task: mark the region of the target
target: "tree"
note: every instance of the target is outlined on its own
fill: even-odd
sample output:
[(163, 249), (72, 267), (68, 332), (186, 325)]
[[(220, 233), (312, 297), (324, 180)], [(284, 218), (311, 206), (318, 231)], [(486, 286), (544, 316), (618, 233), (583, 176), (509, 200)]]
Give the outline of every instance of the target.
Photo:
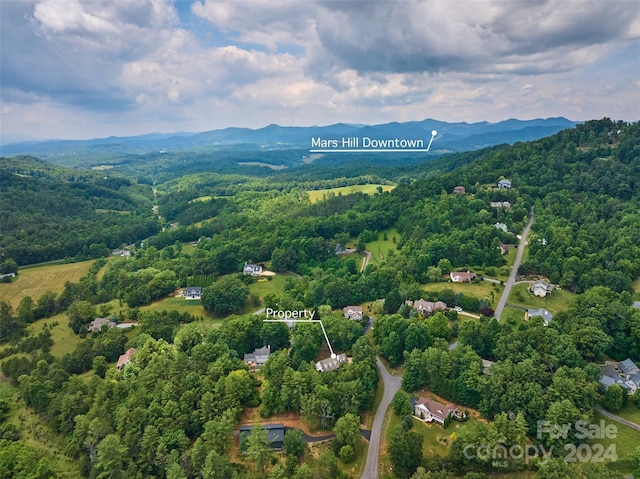
[(246, 448), (247, 457), (253, 462), (259, 478), (264, 476), (264, 469), (273, 453), (268, 441), (268, 431), (262, 427), (254, 427), (252, 430), (250, 435), (246, 438), (247, 444), (247, 450)]
[(69, 318), (69, 326), (76, 334), (80, 333), (81, 328), (86, 324), (92, 321), (96, 316), (96, 307), (87, 301), (77, 301), (72, 303), (67, 310), (67, 314)]
[(97, 451), (97, 459), (94, 465), (94, 470), (98, 479), (123, 479), (126, 477), (125, 472), (125, 460), (127, 457), (127, 448), (121, 444), (119, 437), (114, 434), (109, 434), (98, 444)]
[(624, 392), (622, 387), (616, 384), (613, 384), (606, 390), (604, 402), (604, 407), (611, 411), (617, 411), (621, 409), (624, 404)]
[(295, 457), (299, 459), (303, 456), (305, 451), (308, 448), (303, 440), (302, 432), (298, 429), (294, 429), (287, 432), (284, 438), (284, 450), (287, 456), (291, 456)]
[(225, 276), (217, 282), (203, 289), (201, 302), (204, 308), (218, 315), (223, 316), (233, 313), (241, 309), (248, 294), (249, 290), (248, 286), (236, 276)]
[(100, 355), (93, 358), (92, 364), (92, 368), (97, 376), (98, 376), (104, 379), (108, 364), (104, 356)]
[(393, 288), (387, 295), (385, 299), (384, 306), (384, 312), (388, 314), (392, 314), (397, 312), (403, 302), (402, 296), (397, 288)]
[(335, 443), (336, 441), (338, 452), (344, 445), (350, 445), (353, 449), (355, 451), (360, 442), (360, 420), (358, 416), (348, 413), (337, 420), (333, 430), (336, 436)]
[(391, 430), (388, 447), (389, 454), (393, 467), (396, 476), (400, 478), (408, 478), (416, 471), (417, 467), (421, 464), (423, 455), (422, 448), (423, 436), (412, 431), (405, 431), (400, 424)]
[(409, 400), (409, 396), (404, 390), (399, 390), (394, 396), (391, 405), (396, 415), (401, 417), (403, 416), (410, 415), (412, 411), (411, 406)]

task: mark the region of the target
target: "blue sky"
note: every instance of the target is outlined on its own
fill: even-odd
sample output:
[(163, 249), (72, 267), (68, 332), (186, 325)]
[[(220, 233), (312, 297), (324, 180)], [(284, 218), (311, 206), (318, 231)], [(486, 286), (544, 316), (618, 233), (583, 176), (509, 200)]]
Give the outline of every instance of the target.
[(200, 131), (230, 126), (259, 127), (274, 123), (285, 125), (318, 125), (338, 122), (375, 123), (433, 118), (446, 121), (494, 121), (559, 116), (580, 120), (605, 117), (633, 121), (640, 118), (640, 9), (636, 0), (384, 1), (196, 1), (132, 0), (88, 1), (70, 0), (0, 1), (0, 124), (2, 137), (85, 138), (173, 131)]

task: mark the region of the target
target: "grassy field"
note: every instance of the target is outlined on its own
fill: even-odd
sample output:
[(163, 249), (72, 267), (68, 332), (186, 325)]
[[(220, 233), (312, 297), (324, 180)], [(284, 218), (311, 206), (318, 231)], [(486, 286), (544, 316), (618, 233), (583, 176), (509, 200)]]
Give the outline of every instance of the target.
[(199, 300), (185, 300), (184, 298), (176, 296), (177, 297), (169, 297), (154, 302), (148, 305), (142, 306), (138, 309), (142, 311), (168, 311), (175, 310), (181, 313), (187, 313), (209, 319), (215, 319), (212, 315), (206, 311)]
[(575, 295), (567, 290), (559, 290), (555, 289), (548, 297), (542, 298), (533, 296), (528, 290), (529, 284), (517, 284), (512, 289), (507, 302), (510, 304), (532, 308), (544, 308), (553, 313), (567, 309)]
[[(397, 243), (400, 241), (400, 235), (395, 228), (390, 228), (390, 229), (380, 232), (377, 241), (371, 242), (366, 244), (366, 250), (371, 253), (371, 264), (378, 265), (388, 256), (390, 250), (395, 251)], [(387, 233), (387, 240), (384, 240), (384, 234)], [(394, 243), (394, 237), (396, 240)]]
[(0, 398), (8, 400), (11, 406), (11, 410), (7, 422), (16, 425), (21, 430), (22, 441), (36, 450), (39, 457), (45, 457), (49, 462), (56, 473), (59, 479), (73, 479), (81, 477), (78, 461), (72, 459), (63, 455), (64, 447), (64, 439), (51, 431), (33, 411), (28, 408), (18, 393), (18, 389), (3, 380), (0, 384)]
[(12, 283), (0, 283), (0, 300), (6, 301), (16, 308), (23, 297), (30, 296), (35, 303), (46, 291), (52, 291), (57, 294), (63, 291), (64, 285), (67, 281), (76, 282), (87, 273), (94, 260), (90, 260), (76, 263), (48, 265), (38, 266), (19, 270), (18, 276), (14, 279)]
[(457, 293), (462, 293), (471, 295), (481, 299), (486, 298), (490, 300), (492, 307), (495, 307), (501, 296), (504, 287), (495, 283), (484, 281), (485, 282), (473, 283), (460, 283), (446, 282), (430, 283), (420, 286), (426, 291), (441, 291), (445, 289), (450, 289)]
[(268, 294), (281, 294), (284, 290), (284, 284), (287, 276), (278, 274), (275, 276), (271, 276), (269, 281), (266, 277), (258, 277), (256, 281), (249, 285), (250, 293), (258, 295), (261, 300)]
[(605, 450), (614, 443), (618, 461), (623, 461), (614, 469), (627, 474), (633, 472), (632, 464), (628, 461), (629, 456), (634, 453), (635, 449), (640, 445), (640, 432), (616, 422), (610, 420), (605, 418), (601, 414), (596, 412), (594, 420), (594, 423), (599, 425), (601, 420), (604, 420), (606, 425), (613, 424), (617, 429), (617, 434), (612, 438), (594, 439), (590, 441), (591, 445), (598, 443), (603, 445)]
[(311, 202), (314, 203), (323, 200), (328, 193), (333, 193), (336, 195), (346, 195), (358, 192), (361, 192), (368, 195), (372, 195), (378, 192), (378, 187), (381, 186), (383, 191), (390, 191), (396, 187), (391, 185), (367, 184), (365, 185), (355, 185), (343, 187), (315, 190), (310, 190), (306, 191), (309, 196)]

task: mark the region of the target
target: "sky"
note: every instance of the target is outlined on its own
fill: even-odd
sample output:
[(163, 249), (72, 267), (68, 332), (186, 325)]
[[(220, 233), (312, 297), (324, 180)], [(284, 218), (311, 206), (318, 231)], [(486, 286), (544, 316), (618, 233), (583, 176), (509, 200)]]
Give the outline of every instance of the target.
[(369, 124), (430, 118), (453, 122), (499, 121), (510, 118), (528, 119), (562, 116), (578, 121), (606, 117), (628, 121), (640, 120), (640, 0), (549, 0), (305, 1), (119, 0), (101, 1), (57, 0), (21, 1), (0, 0), (0, 134), (5, 142), (28, 137), (73, 139), (133, 135), (155, 132), (202, 131), (232, 126), (258, 128), (274, 123), (289, 126), (325, 125), (339, 122)]

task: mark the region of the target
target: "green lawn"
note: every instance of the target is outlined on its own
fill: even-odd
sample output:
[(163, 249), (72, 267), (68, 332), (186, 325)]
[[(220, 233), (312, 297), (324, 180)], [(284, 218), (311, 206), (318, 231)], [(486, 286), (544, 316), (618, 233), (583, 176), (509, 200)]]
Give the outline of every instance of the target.
[[(400, 240), (400, 235), (395, 228), (390, 228), (390, 229), (380, 232), (377, 241), (371, 242), (366, 244), (366, 250), (371, 253), (371, 264), (378, 265), (389, 255), (389, 250), (395, 251), (397, 247), (397, 244)], [(387, 233), (387, 240), (384, 240), (384, 234)]]
[[(456, 433), (463, 425), (470, 424), (478, 419), (471, 418), (467, 421), (463, 423), (456, 421), (451, 421), (450, 425), (444, 430), (439, 424), (428, 424), (412, 416), (413, 427), (412, 431), (422, 435), (423, 437), (423, 454), (425, 458), (437, 456), (446, 457), (449, 453), (451, 442)], [(383, 431), (384, 443), (380, 460), (383, 465), (380, 470), (380, 474), (385, 473), (389, 474), (391, 471), (391, 464), (389, 456), (386, 450), (391, 430), (402, 422), (402, 418), (398, 417), (390, 408), (387, 414), (385, 426)]]
[(500, 319), (499, 318), (500, 322), (507, 322), (511, 323), (516, 324), (523, 322), (525, 318), (525, 311), (518, 309), (506, 307), (503, 311), (503, 313)]
[(619, 411), (613, 413), (630, 421), (640, 425), (640, 409), (637, 407), (629, 400), (627, 404), (624, 408)]
[(367, 185), (355, 185), (335, 188), (315, 190), (311, 190), (305, 191), (309, 196), (311, 202), (314, 203), (325, 199), (328, 193), (333, 193), (336, 195), (346, 195), (358, 192), (361, 192), (368, 195), (372, 195), (378, 192), (378, 187), (381, 187), (383, 191), (390, 191), (396, 187), (393, 185), (365, 184)]
[(495, 283), (484, 281), (477, 283), (460, 283), (446, 282), (430, 283), (420, 286), (426, 291), (441, 291), (446, 289), (450, 289), (457, 293), (464, 293), (476, 297), (480, 299), (487, 298), (493, 307), (498, 303), (504, 287)]
[(142, 311), (168, 311), (175, 310), (182, 313), (188, 313), (197, 316), (201, 316), (210, 319), (214, 319), (214, 316), (207, 312), (201, 304), (201, 301), (197, 300), (187, 300), (178, 296), (162, 299), (138, 308)]
[(258, 295), (261, 300), (268, 294), (275, 294), (279, 295), (283, 293), (284, 289), (284, 284), (287, 276), (278, 274), (277, 275), (268, 277), (258, 277), (255, 282), (249, 285), (250, 293)]
[(76, 282), (88, 272), (94, 260), (92, 260), (75, 263), (46, 265), (20, 269), (17, 277), (13, 279), (12, 283), (0, 283), (0, 300), (6, 301), (16, 308), (23, 297), (30, 296), (35, 303), (46, 291), (51, 291), (57, 294), (62, 292), (67, 281)]
[(617, 461), (621, 461), (615, 469), (621, 472), (629, 474), (633, 472), (632, 464), (628, 460), (629, 456), (634, 453), (635, 449), (640, 445), (640, 432), (616, 422), (604, 418), (601, 414), (596, 412), (594, 420), (594, 423), (599, 425), (601, 420), (605, 420), (606, 425), (612, 424), (617, 428), (617, 432), (614, 438), (593, 439), (589, 442), (593, 445), (597, 443), (602, 444), (605, 450), (614, 443), (617, 456)]
[(528, 290), (529, 284), (516, 284), (512, 289), (507, 302), (510, 304), (532, 308), (544, 308), (553, 313), (567, 309), (570, 303), (575, 296), (574, 294), (566, 290), (560, 290), (554, 289), (550, 295), (544, 298), (536, 297), (531, 294)]

